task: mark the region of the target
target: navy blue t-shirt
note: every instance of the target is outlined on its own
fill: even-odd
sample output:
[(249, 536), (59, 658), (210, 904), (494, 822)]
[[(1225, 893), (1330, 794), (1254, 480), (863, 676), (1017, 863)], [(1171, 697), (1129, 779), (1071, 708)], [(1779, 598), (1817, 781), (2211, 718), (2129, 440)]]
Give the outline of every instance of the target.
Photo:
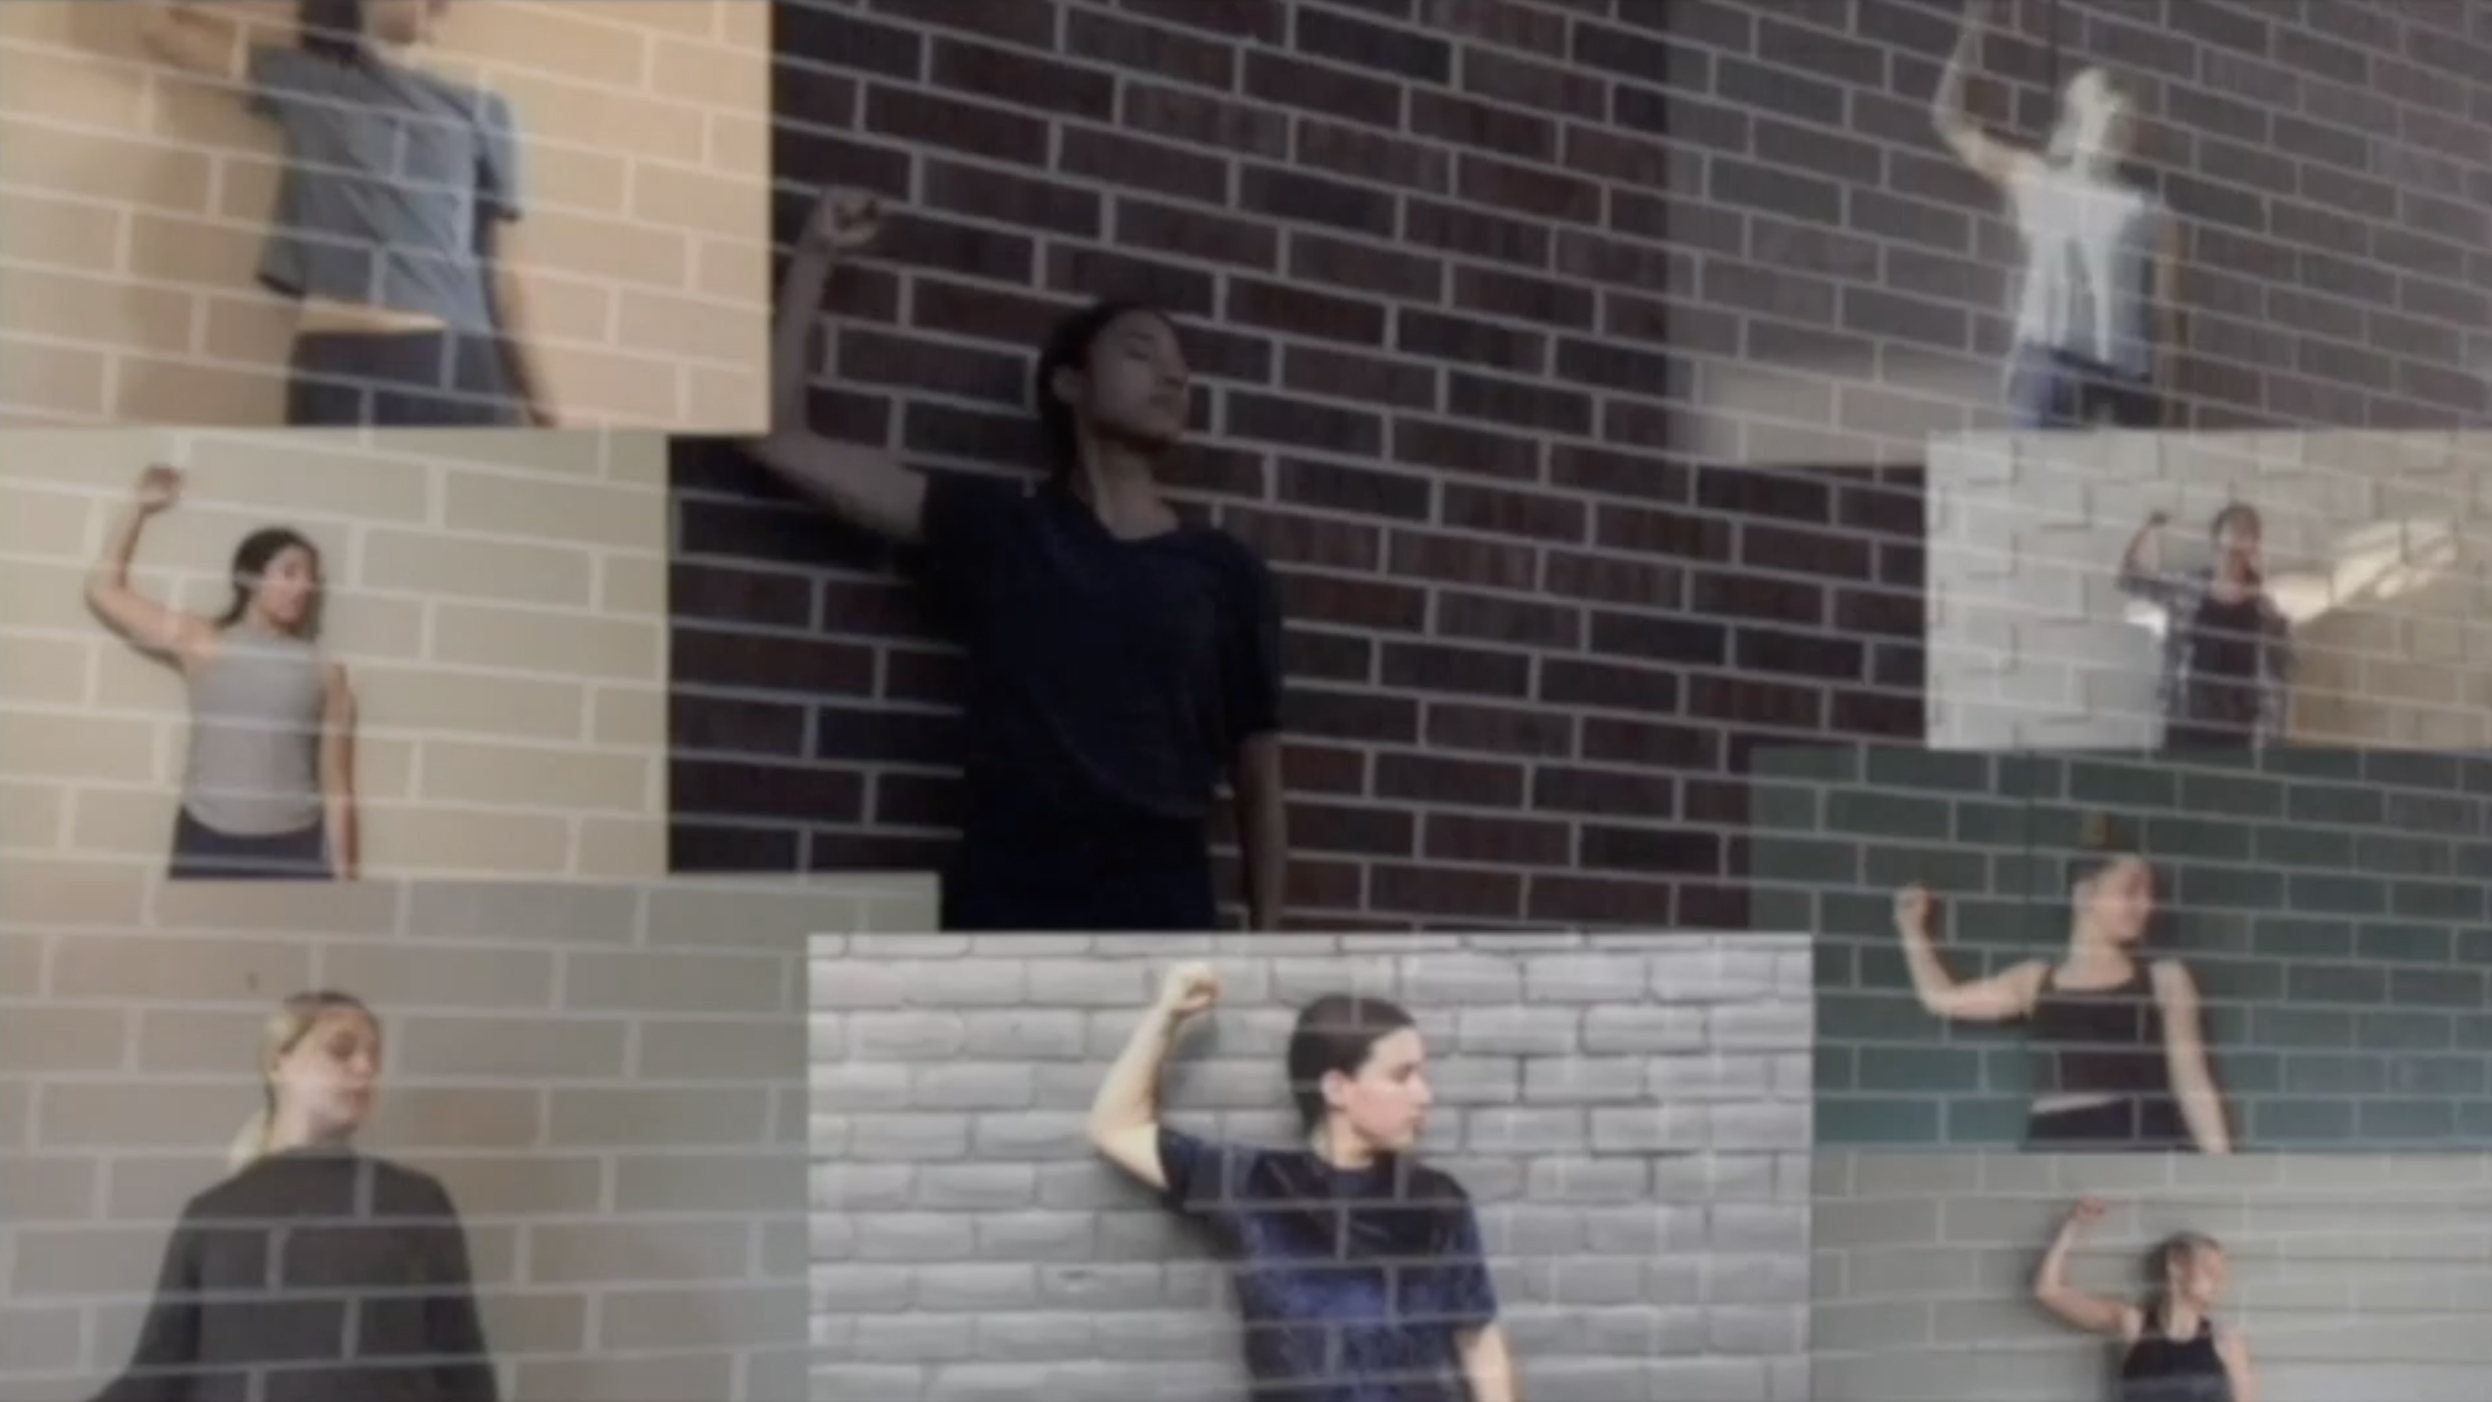
[(1232, 1267), (1243, 1330), (1243, 1352), (1256, 1402), (1472, 1402), (1473, 1393), (1460, 1367), (1457, 1337), (1493, 1323), (1498, 1309), (1475, 1214), (1456, 1180), (1408, 1159), (1388, 1158), (1365, 1170), (1338, 1170), (1307, 1149), (1273, 1150), (1215, 1143), (1163, 1126), (1158, 1141), (1167, 1207), (1200, 1224)]
[(1087, 505), (1054, 483), (1031, 489), (996, 479), (945, 474), (930, 477), (924, 515), (925, 579), (964, 646), (970, 668), (967, 832), (1004, 829), (1022, 838), (1129, 823), (1199, 823), (1209, 815), (1223, 777), (1244, 741), (1279, 728), (1281, 614), (1268, 568), (1246, 545), (1219, 529), (1190, 525), (1136, 541), (1116, 537)]

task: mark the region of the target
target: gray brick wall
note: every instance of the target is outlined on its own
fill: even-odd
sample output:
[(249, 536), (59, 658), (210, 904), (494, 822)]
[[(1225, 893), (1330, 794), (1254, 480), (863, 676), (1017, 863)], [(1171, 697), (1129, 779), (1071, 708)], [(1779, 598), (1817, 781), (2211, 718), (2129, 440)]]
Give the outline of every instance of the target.
[(2102, 1397), (2114, 1350), (2061, 1325), (2030, 1302), (2031, 1276), (2072, 1200), (2099, 1196), (2112, 1210), (2089, 1230), (2071, 1263), (2070, 1282), (2095, 1294), (2139, 1298), (2145, 1251), (2174, 1230), (2201, 1230), (2224, 1243), (2232, 1283), (2220, 1316), (2244, 1331), (2264, 1402), (2341, 1402), (2362, 1397), (2412, 1402), (2480, 1402), (2492, 1385), (2492, 1338), (2480, 1325), (2492, 1296), (2492, 1163), (2481, 1157), (2271, 1156), (2226, 1161), (2144, 1157), (1914, 1156), (1826, 1153), (1815, 1161), (1812, 1339), (1818, 1396), (1833, 1402), (2092, 1402)]
[(1892, 925), (1893, 890), (1923, 880), (1948, 900), (1941, 952), (1959, 979), (2064, 950), (2069, 929), (2063, 870), (2090, 815), (2111, 814), (2157, 864), (2160, 910), (2147, 949), (2185, 960), (2205, 999), (2208, 1044), (2239, 1144), (2251, 1150), (2474, 1150), (2492, 1146), (2492, 936), (2492, 763), (2479, 756), (2389, 750), (2279, 749), (2252, 763), (2212, 756), (2060, 755), (1782, 749), (1760, 754), (1754, 865), (1758, 929), (1816, 930), (1816, 1132), (1821, 1145), (1986, 1148), (2022, 1141), (2028, 1065), (2020, 1028), (1939, 1023), (1914, 1000)]
[(185, 1201), (223, 1175), (223, 1152), (260, 1097), (253, 1066), (260, 1022), (284, 993), (329, 984), (361, 994), (384, 1017), (388, 1066), (367, 1147), (440, 1177), (466, 1219), (485, 1323), (512, 1402), (794, 1402), (805, 1379), (803, 949), (814, 932), (930, 927), (932, 894), (925, 881), (860, 881), (801, 891), (676, 884), (234, 886), (10, 877), (0, 881), (0, 1400), (44, 1402), (83, 1398), (124, 1362), (173, 1219)]
[(1280, 1145), (1292, 1137), (1279, 1058), (1296, 1006), (1327, 990), (1370, 992), (1404, 1001), (1427, 1034), (1439, 1109), (1430, 1126), (1432, 1160), (1459, 1176), (1478, 1205), (1526, 1395), (1539, 1402), (1704, 1398), (1704, 1402), (1794, 1402), (1808, 1395), (1805, 1334), (1809, 1013), (1805, 940), (1796, 937), (1675, 935), (1642, 937), (876, 938), (817, 939), (811, 964), (813, 1304), (819, 1402), (1056, 1397), (1216, 1402), (1239, 1389), (1236, 1328), (1217, 1266), (1136, 1187), (1094, 1157), (1082, 1130), (1091, 1097), (1169, 963), (1208, 957), (1224, 972), (1224, 1003), (1183, 1045), (1162, 1089), (1169, 1121), (1200, 1133)]
[[(2374, 5), (2337, 0), (2061, 0), (1998, 6), (1972, 101), (1997, 131), (2033, 145), (2045, 140), (2058, 105), (2046, 19), (2058, 17), (2056, 75), (2102, 63), (2139, 91), (2148, 122), (2140, 171), (2192, 229), (2182, 390), (2193, 426), (2441, 426), (2485, 421), (2492, 268), (2486, 261), (2486, 74), (2492, 74), (2492, 5), (2479, 0)], [(1680, 443), (1701, 456), (1759, 462), (1918, 461), (1925, 435), (1977, 427), (1996, 400), (2016, 242), (1993, 190), (1950, 158), (1932, 134), (1927, 108), (1963, 6), (1956, 0), (1885, 0), (1759, 6), (1736, 0), (1598, 0), (1586, 7), (1636, 30), (1576, 61), (1667, 74), (1668, 95), (1623, 114), (1672, 142), (1648, 167), (1668, 184), (1672, 350), (1689, 358)], [(1616, 204), (1611, 219), (1623, 236), (1641, 228), (1641, 206)]]

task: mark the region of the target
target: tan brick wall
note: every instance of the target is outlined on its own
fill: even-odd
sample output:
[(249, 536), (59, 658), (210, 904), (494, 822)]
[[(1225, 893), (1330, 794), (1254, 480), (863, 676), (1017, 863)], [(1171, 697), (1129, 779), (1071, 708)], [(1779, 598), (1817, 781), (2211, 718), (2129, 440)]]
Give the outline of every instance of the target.
[(2116, 589), (2116, 568), (2129, 539), (2152, 511), (2167, 513), (2163, 560), (2172, 569), (2206, 564), (2210, 521), (2227, 502), (2245, 502), (2261, 512), (2270, 589), (2295, 621), (2297, 667), (2292, 737), (2301, 744), (2476, 749), (2492, 744), (2492, 568), (2483, 548), (2492, 535), (2492, 435), (2465, 431), (1970, 435), (1933, 440), (1929, 454), (1930, 742), (1943, 747), (2123, 747), (2158, 743), (2159, 614), (2130, 602)]
[(0, 882), (0, 1400), (50, 1402), (83, 1397), (124, 1361), (174, 1215), (222, 1172), (221, 1151), (258, 1101), (252, 1065), (258, 1023), (285, 992), (321, 984), (357, 991), (386, 1019), (386, 1088), (365, 1146), (440, 1177), (459, 1203), (471, 1241), (486, 1326), (512, 1402), (789, 1402), (806, 1395), (806, 945), (811, 935), (931, 929), (932, 883), (899, 878), (768, 888), (729, 884), (444, 884), (269, 888), (25, 878)]
[(183, 504), (153, 520), (142, 540), (132, 582), (151, 595), (205, 613), (223, 607), (231, 551), (248, 531), (280, 522), (301, 529), (323, 548), (328, 584), (324, 646), (347, 666), (360, 703), (358, 777), (366, 876), (653, 877), (665, 872), (667, 627), (665, 438), (655, 433), (338, 432), (265, 434), (23, 430), (0, 434), (0, 853), (11, 875), (55, 863), (161, 872), (176, 811), (189, 720), (181, 679), (110, 634), (83, 602), (83, 576), (144, 465), (169, 460), (189, 469)]
[[(770, 8), (764, 0), (499, 0), (455, 6), (432, 62), (507, 95), (523, 123), (528, 210), (507, 246), (527, 275), (556, 405), (565, 422), (748, 432), (763, 421), (767, 331)], [(14, 0), (0, 13), (0, 301), (8, 308), (0, 349), (0, 423), (125, 422), (254, 426), (278, 423), (291, 310), (252, 279), (275, 192), (277, 141), (229, 90), (180, 75), (147, 58), (136, 41), (144, 5)], [(235, 10), (278, 20), (292, 14), (286, 0), (248, 0)]]

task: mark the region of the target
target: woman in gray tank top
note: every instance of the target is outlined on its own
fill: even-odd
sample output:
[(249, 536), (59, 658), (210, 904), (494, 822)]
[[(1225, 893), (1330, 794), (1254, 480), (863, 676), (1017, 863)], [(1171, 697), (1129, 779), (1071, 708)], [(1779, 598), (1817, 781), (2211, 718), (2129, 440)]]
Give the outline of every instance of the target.
[(130, 583), (130, 566), (148, 519), (178, 502), (183, 478), (173, 467), (153, 466), (142, 475), (133, 499), (90, 573), (86, 595), (93, 610), (123, 639), (179, 671), (188, 688), (191, 723), (188, 756), (168, 875), (175, 879), (354, 879), (358, 873), (357, 807), (353, 779), (355, 703), (345, 668), (323, 658), (316, 642), (321, 595), (320, 555), (313, 543), (288, 528), (267, 528), (245, 538), (232, 559), (232, 605), (214, 619), (174, 609), (140, 594)]
[(284, 141), (285, 165), (258, 280), (299, 307), (285, 416), (289, 424), (324, 426), (551, 426), (553, 415), (527, 327), (525, 288), (498, 254), (502, 227), (520, 217), (520, 138), (507, 100), (420, 68), (407, 55), (431, 40), (450, 0), (298, 0), (295, 42), (269, 43), (187, 0), (163, 0), (145, 32), (149, 48), (168, 62), (244, 92), (250, 111), (272, 122)]
[(2107, 420), (2119, 427), (2156, 428), (2170, 407), (2180, 338), (2177, 292), (2184, 228), (2154, 193), (2124, 178), (2122, 168), (2132, 153), (2136, 122), (2134, 101), (2104, 69), (2088, 66), (2067, 83), (2061, 118), (2046, 152), (2029, 150), (1991, 135), (1966, 107), (1964, 91), (1990, 1), (1972, 0), (1933, 101), (1933, 122), (1951, 151), (2000, 190), (2024, 247), (2011, 352), (2005, 377), (2007, 399), (2019, 428), (2084, 426)]

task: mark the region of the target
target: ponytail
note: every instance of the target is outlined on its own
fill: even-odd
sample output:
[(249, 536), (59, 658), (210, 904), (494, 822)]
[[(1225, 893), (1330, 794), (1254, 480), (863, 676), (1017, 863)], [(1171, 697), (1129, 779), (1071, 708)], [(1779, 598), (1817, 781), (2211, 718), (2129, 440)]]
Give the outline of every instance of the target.
[(274, 1129), (273, 1105), (255, 1112), (246, 1122), (229, 1147), (227, 1158), (229, 1169), (237, 1173), (268, 1154)]

